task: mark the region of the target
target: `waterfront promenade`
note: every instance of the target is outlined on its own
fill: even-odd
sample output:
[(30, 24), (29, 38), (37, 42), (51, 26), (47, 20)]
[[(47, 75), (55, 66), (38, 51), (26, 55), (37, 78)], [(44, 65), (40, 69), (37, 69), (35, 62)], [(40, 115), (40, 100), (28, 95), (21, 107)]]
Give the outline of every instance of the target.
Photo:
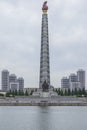
[(0, 106), (87, 106), (87, 98), (85, 97), (80, 97), (82, 98), (78, 97), (80, 98), (69, 96), (65, 97), (67, 96), (50, 97), (45, 98), (37, 97), (30, 96), (28, 97), (10, 97), (0, 98)]

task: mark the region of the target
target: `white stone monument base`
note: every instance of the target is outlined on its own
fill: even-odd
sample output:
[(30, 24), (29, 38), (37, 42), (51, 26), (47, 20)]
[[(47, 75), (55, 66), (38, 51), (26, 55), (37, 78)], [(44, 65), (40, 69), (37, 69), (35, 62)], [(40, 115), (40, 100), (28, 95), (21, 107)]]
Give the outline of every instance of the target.
[(57, 93), (52, 91), (52, 90), (47, 91), (49, 92), (44, 92), (41, 90), (38, 91), (33, 93), (33, 96), (43, 97), (43, 98), (55, 96), (59, 96), (58, 95)]

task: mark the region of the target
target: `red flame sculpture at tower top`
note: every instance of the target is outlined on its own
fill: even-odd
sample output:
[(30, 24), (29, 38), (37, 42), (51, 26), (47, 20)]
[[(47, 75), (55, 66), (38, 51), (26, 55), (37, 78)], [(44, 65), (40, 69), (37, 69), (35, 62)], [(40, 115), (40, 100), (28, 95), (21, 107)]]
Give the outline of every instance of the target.
[(47, 2), (46, 0), (43, 4), (42, 10), (45, 11), (49, 10), (48, 9)]

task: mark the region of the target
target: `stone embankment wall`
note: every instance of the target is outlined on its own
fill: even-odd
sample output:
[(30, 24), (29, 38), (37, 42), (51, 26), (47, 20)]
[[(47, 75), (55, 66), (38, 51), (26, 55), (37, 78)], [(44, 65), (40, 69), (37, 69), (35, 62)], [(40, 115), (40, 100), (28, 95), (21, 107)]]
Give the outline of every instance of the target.
[(83, 98), (69, 97), (55, 97), (47, 98), (33, 97), (16, 97), (14, 98), (1, 98), (0, 101), (0, 106), (87, 106), (87, 98)]

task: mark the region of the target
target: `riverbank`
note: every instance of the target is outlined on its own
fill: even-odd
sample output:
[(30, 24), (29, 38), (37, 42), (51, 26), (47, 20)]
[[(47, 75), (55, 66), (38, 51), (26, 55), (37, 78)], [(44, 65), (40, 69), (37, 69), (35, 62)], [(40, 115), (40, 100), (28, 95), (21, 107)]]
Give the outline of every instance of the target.
[(64, 96), (50, 97), (45, 98), (37, 97), (30, 96), (28, 97), (17, 97), (11, 98), (13, 97), (8, 98), (4, 97), (6, 98), (0, 98), (0, 106), (87, 106), (87, 99), (86, 97), (80, 98), (75, 97), (71, 96), (71, 97), (69, 96), (65, 97), (67, 96), (63, 97)]
[(87, 104), (81, 103), (32, 103), (34, 104), (30, 103), (0, 103), (0, 106), (87, 106)]

